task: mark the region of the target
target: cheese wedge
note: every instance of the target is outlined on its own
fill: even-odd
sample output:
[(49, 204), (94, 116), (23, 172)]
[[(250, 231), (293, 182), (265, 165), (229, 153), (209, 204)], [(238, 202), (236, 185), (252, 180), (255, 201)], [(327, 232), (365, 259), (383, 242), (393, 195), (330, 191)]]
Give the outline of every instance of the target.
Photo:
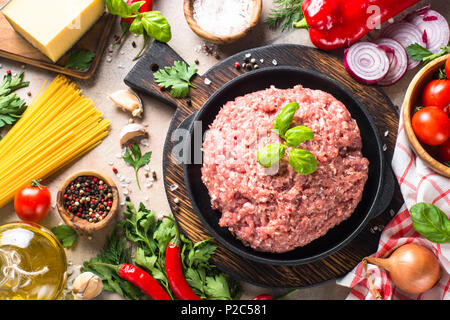
[(12, 0), (3, 8), (2, 12), (14, 29), (34, 46), (47, 56), (54, 62), (61, 58), (93, 25), (102, 15), (105, 10), (104, 0)]

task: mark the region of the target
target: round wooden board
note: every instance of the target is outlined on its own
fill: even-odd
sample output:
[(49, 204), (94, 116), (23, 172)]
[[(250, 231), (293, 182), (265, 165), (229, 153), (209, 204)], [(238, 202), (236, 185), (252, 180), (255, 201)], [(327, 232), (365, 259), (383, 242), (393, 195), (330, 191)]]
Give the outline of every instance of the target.
[[(195, 243), (211, 236), (192, 209), (185, 186), (183, 168), (175, 162), (172, 156), (172, 133), (192, 113), (199, 110), (210, 94), (235, 77), (249, 71), (235, 69), (234, 64), (235, 60), (241, 62), (246, 54), (250, 53), (252, 58), (256, 59), (261, 68), (274, 66), (272, 62), (275, 58), (278, 65), (296, 66), (320, 72), (336, 80), (348, 88), (368, 109), (379, 129), (380, 135), (386, 145), (386, 162), (391, 163), (398, 126), (398, 115), (390, 100), (378, 87), (362, 85), (349, 76), (345, 70), (340, 58), (310, 47), (288, 44), (266, 46), (245, 51), (228, 58), (216, 65), (202, 76), (196, 76), (193, 82), (198, 89), (191, 89), (191, 99), (174, 100), (166, 93), (160, 93), (153, 81), (153, 77), (149, 76), (150, 65), (162, 67), (181, 59), (170, 47), (151, 48), (142, 61), (130, 73), (124, 81), (130, 86), (159, 98), (178, 107), (174, 115), (167, 134), (163, 158), (164, 182), (169, 203), (176, 219), (185, 235)], [(390, 209), (397, 211), (403, 202), (397, 185), (394, 197), (387, 211), (371, 220), (361, 233), (345, 247), (324, 259), (307, 264), (295, 266), (275, 266), (253, 262), (235, 254), (217, 242), (218, 248), (213, 258), (214, 262), (220, 269), (236, 278), (259, 286), (285, 288), (307, 287), (340, 277), (348, 273), (366, 256), (373, 254), (377, 250), (380, 233), (371, 229), (375, 226), (385, 226), (391, 218)], [(212, 82), (207, 87), (204, 83), (206, 77)], [(174, 202), (175, 197), (179, 199), (179, 203)], [(171, 186), (179, 186), (174, 191)]]

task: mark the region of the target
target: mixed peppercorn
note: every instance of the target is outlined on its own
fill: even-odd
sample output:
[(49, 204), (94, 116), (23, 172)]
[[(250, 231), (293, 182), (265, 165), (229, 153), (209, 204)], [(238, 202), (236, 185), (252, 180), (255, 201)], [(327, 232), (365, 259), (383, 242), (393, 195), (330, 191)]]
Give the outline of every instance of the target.
[(113, 205), (113, 195), (111, 187), (101, 179), (95, 176), (79, 176), (68, 185), (63, 196), (64, 198), (64, 206), (69, 213), (93, 223), (98, 222), (106, 218)]

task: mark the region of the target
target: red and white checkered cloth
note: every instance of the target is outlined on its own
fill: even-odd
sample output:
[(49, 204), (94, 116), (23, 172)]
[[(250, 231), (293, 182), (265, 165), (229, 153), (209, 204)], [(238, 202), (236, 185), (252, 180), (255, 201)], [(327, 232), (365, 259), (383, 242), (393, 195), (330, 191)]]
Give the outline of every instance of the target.
[[(431, 243), (414, 230), (408, 208), (419, 202), (431, 203), (438, 207), (450, 217), (450, 180), (430, 170), (421, 159), (416, 156), (410, 146), (404, 128), (402, 118), (400, 118), (400, 125), (392, 162), (392, 167), (398, 181), (405, 203), (400, 210), (383, 230), (381, 236), (377, 252), (372, 255), (378, 257), (384, 257), (401, 245), (412, 242), (425, 246), (432, 250), (438, 258), (441, 266), (442, 276), (439, 282), (430, 290), (421, 294), (409, 294), (401, 291), (391, 282), (386, 271), (374, 265), (368, 264), (367, 269), (374, 284), (384, 300), (409, 300), (413, 299), (422, 300), (426, 299), (441, 300), (450, 300), (450, 243), (444, 244)], [(376, 298), (370, 293), (368, 280), (361, 262), (348, 274), (337, 281), (338, 284), (352, 288), (347, 300), (372, 300)]]

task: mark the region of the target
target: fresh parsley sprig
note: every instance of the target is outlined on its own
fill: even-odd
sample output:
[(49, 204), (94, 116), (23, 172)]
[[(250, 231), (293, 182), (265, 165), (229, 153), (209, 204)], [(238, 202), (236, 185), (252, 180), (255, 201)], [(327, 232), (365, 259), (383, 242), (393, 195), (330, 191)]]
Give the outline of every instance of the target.
[(188, 66), (185, 62), (179, 61), (175, 61), (172, 67), (167, 66), (154, 73), (155, 82), (165, 89), (170, 89), (170, 95), (175, 98), (183, 98), (189, 96), (189, 87), (196, 88), (191, 82), (192, 77), (196, 74), (198, 70), (192, 65)]
[(297, 102), (293, 102), (286, 105), (278, 114), (273, 123), (273, 128), (276, 133), (285, 140), (283, 144), (271, 144), (264, 147), (257, 152), (257, 159), (260, 164), (265, 167), (271, 167), (282, 159), (286, 152), (287, 147), (293, 147), (289, 153), (289, 163), (297, 173), (305, 175), (311, 174), (315, 172), (317, 168), (317, 160), (309, 151), (297, 148), (298, 145), (307, 140), (311, 140), (315, 137), (313, 131), (305, 126), (298, 126), (291, 128), (289, 128), (295, 113), (300, 107)]
[(28, 86), (29, 82), (23, 81), (24, 74), (22, 71), (13, 77), (9, 71), (4, 77), (1, 85), (0, 86), (0, 128), (1, 128), (7, 125), (12, 125), (17, 122), (25, 111), (27, 107), (26, 102), (13, 92), (19, 89)]
[[(96, 273), (103, 281), (105, 290), (116, 292), (126, 298), (136, 300), (146, 298), (135, 286), (118, 277), (111, 269), (97, 265), (91, 263), (98, 262), (117, 265), (128, 263), (136, 264), (150, 272), (152, 276), (164, 287), (170, 296), (174, 296), (170, 288), (164, 266), (166, 248), (176, 233), (176, 227), (173, 219), (157, 219), (154, 211), (146, 208), (141, 202), (137, 208), (130, 202), (126, 202), (127, 207), (124, 212), (125, 218), (118, 223), (117, 227), (110, 236), (102, 253), (88, 261), (84, 262), (83, 271), (90, 271)], [(194, 243), (182, 235), (180, 235), (182, 243), (181, 254), (183, 268), (185, 277), (189, 285), (202, 299), (219, 300), (227, 300), (238, 299), (241, 294), (241, 288), (238, 283), (217, 269), (215, 265), (211, 263), (211, 258), (217, 247), (211, 239), (207, 239)], [(130, 252), (135, 252), (133, 261)]]
[(417, 43), (413, 43), (415, 44), (412, 44), (407, 47), (407, 51), (410, 56), (412, 60), (419, 61), (423, 62), (423, 64), (427, 64), (435, 59), (440, 57), (450, 52), (450, 46), (445, 46), (441, 47), (441, 51), (437, 53), (433, 53), (419, 44)]
[(143, 156), (140, 147), (136, 144), (131, 144), (126, 150), (123, 158), (125, 162), (132, 166), (134, 168), (138, 187), (141, 189), (139, 181), (139, 178), (138, 173), (139, 169), (148, 164), (150, 161), (152, 153), (151, 151), (146, 153)]
[(274, 29), (281, 27), (282, 31), (284, 31), (292, 28), (294, 24), (303, 18), (302, 4), (303, 0), (274, 0), (275, 8), (271, 10), (269, 17), (265, 20), (265, 24), (269, 26), (269, 28)]
[(68, 60), (66, 65), (65, 68), (74, 69), (81, 71), (85, 70), (85, 69), (89, 68), (90, 64), (94, 58), (95, 57), (95, 53), (88, 51), (84, 50), (74, 49), (69, 54)]

